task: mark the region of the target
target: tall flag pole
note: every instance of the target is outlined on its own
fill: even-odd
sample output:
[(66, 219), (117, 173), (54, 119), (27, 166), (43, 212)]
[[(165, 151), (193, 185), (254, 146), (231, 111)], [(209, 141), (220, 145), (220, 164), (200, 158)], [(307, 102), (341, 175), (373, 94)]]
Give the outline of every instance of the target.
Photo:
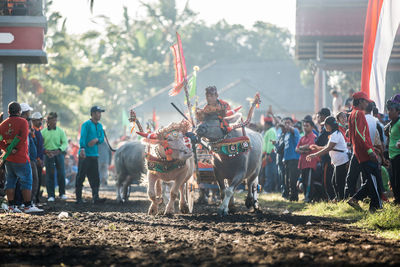
[[(176, 32), (177, 40), (177, 44), (174, 44), (171, 48), (174, 54), (175, 60), (175, 68), (176, 72), (175, 79), (175, 86), (169, 93), (170, 96), (178, 95), (181, 90), (183, 86), (185, 92), (186, 102), (188, 108), (189, 116), (190, 121), (192, 125), (192, 131), (195, 127), (195, 122), (193, 118), (193, 114), (192, 107), (190, 100), (189, 93), (187, 86), (188, 82), (187, 80), (187, 76), (185, 60), (182, 47), (181, 38), (178, 32)], [(194, 177), (197, 181), (197, 177), (199, 177), (199, 173), (197, 155), (197, 150), (196, 145), (193, 139), (191, 137), (192, 147), (194, 156), (195, 170)]]
[(174, 96), (180, 93), (181, 89), (183, 88), (185, 92), (186, 103), (187, 103), (190, 120), (194, 128), (195, 125), (192, 112), (192, 108), (191, 103), (189, 98), (189, 94), (187, 86), (188, 82), (187, 81), (187, 74), (185, 60), (182, 45), (181, 38), (178, 32), (176, 32), (177, 39), (177, 43), (170, 47), (174, 53), (175, 63), (175, 71), (176, 69), (175, 78), (175, 87), (169, 91), (169, 95)]
[(362, 66), (361, 83), (361, 91), (365, 92), (371, 99), (375, 101), (377, 107), (380, 112), (384, 113), (385, 95), (385, 83), (387, 67), (394, 41), (400, 22), (400, 0), (369, 0), (366, 18), (364, 38)]

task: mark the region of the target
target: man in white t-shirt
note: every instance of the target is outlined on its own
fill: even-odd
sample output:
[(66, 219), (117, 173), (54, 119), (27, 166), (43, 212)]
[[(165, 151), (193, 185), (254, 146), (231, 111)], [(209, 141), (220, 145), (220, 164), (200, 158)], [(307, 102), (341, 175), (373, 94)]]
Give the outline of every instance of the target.
[(375, 107), (375, 103), (374, 102), (370, 102), (372, 103), (369, 103), (365, 111), (365, 116), (368, 126), (372, 145), (375, 145), (375, 142), (374, 142), (377, 129), (378, 120), (371, 114), (374, 107)]
[(344, 192), (345, 182), (347, 171), (347, 164), (349, 160), (347, 146), (346, 142), (343, 135), (339, 130), (339, 126), (336, 120), (333, 116), (328, 116), (324, 122), (324, 126), (328, 132), (332, 133), (329, 138), (328, 144), (324, 147), (310, 146), (310, 148), (320, 151), (307, 156), (307, 160), (310, 160), (314, 157), (320, 156), (325, 154), (329, 152), (331, 158), (331, 162), (334, 166), (334, 172), (332, 178), (332, 182), (334, 189), (336, 197), (336, 201), (344, 200)]
[(336, 167), (345, 164), (349, 161), (349, 158), (347, 153), (348, 151), (346, 143), (343, 134), (339, 131), (334, 131), (330, 136), (329, 142), (328, 143), (328, 147), (330, 143), (331, 144), (334, 145), (332, 150), (329, 151), (329, 156), (330, 154), (332, 164)]
[[(375, 102), (370, 102), (365, 110), (365, 117), (367, 122), (370, 135), (372, 144), (378, 157), (378, 161), (381, 163), (385, 163), (386, 161), (383, 154), (384, 150), (384, 144), (382, 143), (383, 139), (383, 128), (379, 125), (379, 120), (375, 117), (373, 116), (372, 112), (373, 110), (376, 106)], [(387, 200), (386, 196), (382, 193), (386, 190), (384, 190), (382, 177), (383, 176), (379, 175), (376, 178), (377, 183), (379, 192), (382, 199), (383, 200), (387, 201)], [(381, 131), (378, 131), (378, 127), (381, 127)], [(379, 169), (381, 169), (381, 165), (378, 165)]]

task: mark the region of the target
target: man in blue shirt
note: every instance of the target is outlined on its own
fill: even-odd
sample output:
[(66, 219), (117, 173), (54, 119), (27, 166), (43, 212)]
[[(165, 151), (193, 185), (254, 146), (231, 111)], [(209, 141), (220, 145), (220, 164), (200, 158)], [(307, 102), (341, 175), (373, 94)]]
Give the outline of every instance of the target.
[(285, 169), (285, 182), (288, 186), (288, 196), (290, 201), (298, 201), (298, 193), (296, 185), (298, 177), (299, 177), (298, 162), (300, 155), (296, 152), (296, 148), (298, 143), (300, 139), (300, 134), (298, 130), (293, 125), (293, 120), (289, 117), (282, 119), (285, 129), (284, 143), (285, 145), (284, 150), (284, 154), (283, 158)]
[(33, 135), (36, 143), (37, 156), (36, 161), (36, 165), (38, 176), (38, 185), (37, 190), (36, 192), (32, 191), (32, 194), (36, 194), (34, 197), (37, 203), (39, 202), (41, 193), (40, 194), (40, 189), (41, 185), (45, 185), (44, 176), (42, 175), (43, 171), (44, 161), (44, 142), (43, 137), (41, 133), (42, 123), (43, 118), (40, 112), (34, 112), (31, 117), (33, 129), (34, 129)]
[(82, 191), (83, 183), (87, 175), (92, 191), (93, 203), (99, 203), (105, 200), (99, 198), (99, 191), (100, 181), (98, 167), (98, 144), (104, 142), (104, 132), (102, 124), (99, 122), (101, 118), (101, 113), (106, 111), (97, 106), (93, 106), (90, 111), (91, 117), (89, 120), (82, 124), (81, 131), (80, 144), (78, 168), (78, 174), (76, 180), (76, 201), (78, 204), (82, 203)]

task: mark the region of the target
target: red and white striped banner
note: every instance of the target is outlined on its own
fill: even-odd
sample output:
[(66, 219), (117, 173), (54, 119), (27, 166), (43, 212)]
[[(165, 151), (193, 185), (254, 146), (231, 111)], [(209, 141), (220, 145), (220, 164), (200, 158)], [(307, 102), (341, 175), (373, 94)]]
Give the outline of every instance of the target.
[(386, 72), (394, 41), (400, 21), (400, 0), (369, 0), (367, 12), (364, 36), (361, 85), (361, 91), (365, 92), (371, 99), (375, 101), (376, 105), (380, 112), (384, 113), (385, 97), (385, 86)]
[(180, 34), (176, 33), (177, 37), (177, 43), (170, 47), (174, 55), (175, 63), (175, 84), (174, 88), (169, 91), (169, 95), (172, 96), (179, 94), (179, 93), (183, 87), (184, 83), (185, 82), (187, 78), (187, 74), (185, 60), (183, 53), (183, 51)]

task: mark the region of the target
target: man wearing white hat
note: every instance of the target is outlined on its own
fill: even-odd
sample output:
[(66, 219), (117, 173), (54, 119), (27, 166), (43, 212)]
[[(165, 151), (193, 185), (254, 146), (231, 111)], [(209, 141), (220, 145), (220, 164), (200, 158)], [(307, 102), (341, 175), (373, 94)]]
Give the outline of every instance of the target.
[(30, 118), (31, 112), (34, 109), (28, 105), (30, 104), (25, 103), (21, 103), (20, 105), (21, 107), (21, 117), (25, 118), (26, 119)]
[(42, 117), (43, 118), (40, 112), (34, 112), (31, 117), (32, 120), (37, 120), (42, 121)]
[(36, 191), (37, 192), (32, 192), (34, 202), (38, 203), (39, 202), (40, 194), (40, 187), (45, 185), (45, 183), (44, 178), (42, 174), (43, 170), (44, 148), (44, 142), (43, 137), (41, 133), (43, 116), (42, 116), (40, 112), (34, 112), (31, 117), (33, 127), (34, 131), (34, 134), (36, 141), (37, 156), (36, 163), (38, 175), (38, 187)]

